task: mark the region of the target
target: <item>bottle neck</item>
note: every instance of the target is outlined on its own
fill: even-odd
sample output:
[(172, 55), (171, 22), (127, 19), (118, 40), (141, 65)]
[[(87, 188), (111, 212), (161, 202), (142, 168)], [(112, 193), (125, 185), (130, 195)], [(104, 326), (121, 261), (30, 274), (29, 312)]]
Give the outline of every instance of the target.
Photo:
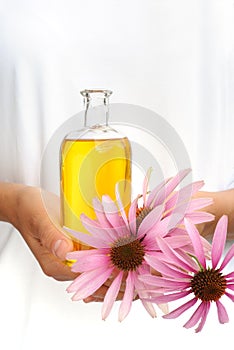
[(81, 94), (84, 98), (84, 105), (85, 109), (84, 116), (84, 127), (93, 127), (93, 128), (101, 126), (108, 126), (109, 118), (109, 96), (113, 93), (109, 90), (84, 90), (80, 92), (82, 93)]

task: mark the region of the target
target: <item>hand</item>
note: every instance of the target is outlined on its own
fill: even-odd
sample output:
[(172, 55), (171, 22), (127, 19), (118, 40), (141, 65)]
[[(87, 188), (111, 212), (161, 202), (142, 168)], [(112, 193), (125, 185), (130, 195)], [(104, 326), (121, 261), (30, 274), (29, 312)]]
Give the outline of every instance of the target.
[(11, 210), (11, 217), (9, 221), (16, 227), (24, 239), (39, 263), (44, 273), (48, 276), (60, 281), (70, 280), (74, 279), (77, 275), (71, 272), (70, 268), (64, 262), (67, 253), (73, 250), (73, 244), (71, 239), (64, 234), (59, 226), (59, 199), (56, 195), (47, 192), (43, 192), (38, 188), (19, 185), (13, 185), (15, 194), (12, 201), (13, 205), (13, 210)]
[(204, 223), (197, 225), (200, 234), (206, 238), (210, 238), (213, 236), (216, 225), (221, 216), (225, 214), (228, 215), (228, 229), (227, 240), (234, 240), (234, 189), (230, 189), (230, 190), (214, 192), (208, 192), (200, 191), (196, 194), (195, 198), (203, 197), (212, 198), (214, 203), (209, 206), (204, 208), (203, 210), (209, 212), (215, 216), (215, 220), (210, 222)]

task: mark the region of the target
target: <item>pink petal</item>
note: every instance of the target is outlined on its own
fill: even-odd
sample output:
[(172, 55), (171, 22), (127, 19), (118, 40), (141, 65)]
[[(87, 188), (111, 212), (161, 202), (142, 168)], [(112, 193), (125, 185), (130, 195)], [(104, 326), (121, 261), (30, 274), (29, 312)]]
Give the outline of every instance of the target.
[(126, 281), (126, 286), (122, 302), (121, 303), (119, 310), (119, 321), (121, 322), (127, 316), (130, 311), (134, 295), (134, 276), (133, 272), (129, 271), (128, 274)]
[(204, 211), (198, 211), (196, 212), (190, 212), (185, 214), (185, 217), (191, 222), (194, 224), (197, 224), (207, 222), (213, 221), (215, 218), (215, 216), (214, 215)]
[(192, 212), (201, 209), (210, 205), (213, 203), (213, 199), (211, 198), (196, 198), (191, 200), (188, 206), (187, 211)]
[(145, 206), (146, 203), (146, 199), (147, 193), (149, 182), (150, 177), (152, 172), (152, 167), (150, 167), (147, 171), (145, 178), (144, 176), (143, 187), (143, 202)]
[(93, 294), (108, 278), (112, 272), (113, 271), (113, 267), (110, 268), (102, 267), (91, 271), (85, 272), (81, 275), (76, 278), (73, 282), (67, 289), (68, 292), (75, 292), (74, 297), (73, 295), (72, 300), (80, 300), (85, 298)]
[(171, 229), (171, 224), (170, 226), (171, 221), (171, 217), (166, 217), (159, 221), (155, 224), (155, 233), (156, 235), (160, 235), (162, 237), (166, 236), (170, 229)]
[(188, 260), (186, 260), (174, 250), (167, 244), (166, 240), (159, 237), (157, 237), (156, 240), (160, 249), (165, 255), (165, 260), (173, 264), (177, 265), (182, 268), (186, 270), (191, 271), (195, 273), (197, 272), (197, 269), (194, 268), (194, 263), (192, 259)]
[(166, 185), (166, 199), (170, 193), (172, 193), (179, 184), (180, 183), (181, 183), (183, 179), (187, 176), (190, 171), (191, 173), (191, 169), (187, 169), (179, 171), (177, 175), (170, 180)]
[(166, 183), (165, 187), (161, 189), (157, 195), (157, 199), (155, 200), (153, 205), (156, 206), (154, 205), (162, 204), (175, 189), (178, 185), (187, 175), (191, 170), (192, 169), (187, 169), (179, 172), (176, 176), (172, 178)]
[[(90, 218), (84, 214), (81, 214), (80, 216), (82, 223), (87, 230), (91, 233), (93, 237), (95, 237), (99, 238), (100, 236), (100, 232), (102, 232), (102, 236), (101, 236), (104, 240), (108, 242), (110, 241), (110, 237), (108, 233), (108, 227), (102, 226), (101, 227), (100, 223), (96, 221), (98, 220), (94, 220)], [(112, 226), (109, 230), (112, 228), (113, 231), (115, 232)]]
[(133, 234), (136, 233), (136, 212), (139, 196), (132, 202), (132, 203), (129, 209), (128, 217), (129, 219), (129, 223), (130, 229)]
[(163, 316), (163, 318), (170, 319), (176, 318), (180, 316), (183, 313), (194, 305), (197, 301), (197, 300), (198, 299), (194, 298), (192, 299), (179, 307), (174, 310), (168, 314)]
[(234, 271), (231, 272), (225, 275), (226, 278), (234, 278)]
[[(84, 243), (92, 247), (97, 248), (104, 248), (108, 247), (108, 243), (100, 237), (101, 238), (94, 237), (89, 235), (82, 232), (79, 232), (66, 227), (63, 228), (75, 237), (75, 238)], [(102, 231), (100, 228), (99, 234), (101, 230)]]
[(179, 192), (175, 192), (166, 202), (165, 210), (166, 212), (170, 211), (170, 212), (175, 209), (175, 208), (178, 204)]
[(229, 262), (234, 256), (234, 243), (229, 249), (225, 256), (223, 261), (219, 269), (221, 272), (224, 269)]
[(145, 248), (145, 252), (152, 252), (153, 255), (155, 253), (155, 249), (157, 249), (156, 244), (155, 238), (154, 236), (149, 234), (148, 232), (147, 235), (142, 237), (143, 241), (142, 241)]
[(96, 254), (97, 255), (91, 254), (77, 260), (77, 262), (73, 264), (72, 268), (70, 269), (74, 272), (80, 273), (91, 270), (96, 269), (99, 267), (106, 266), (108, 266), (110, 262), (110, 257), (106, 255)]
[(227, 284), (227, 288), (233, 291), (234, 291), (234, 283), (233, 282), (231, 283), (228, 282)]
[(164, 205), (161, 205), (155, 208), (151, 211), (149, 213), (143, 220), (140, 225), (138, 229), (138, 236), (139, 238), (146, 234), (150, 229), (154, 227), (154, 226), (160, 219), (162, 215), (164, 209)]
[[(191, 197), (202, 187), (204, 183), (203, 181), (199, 181), (188, 185), (176, 192), (171, 196), (169, 198), (166, 202), (166, 206), (165, 210), (167, 214), (165, 215), (169, 216), (172, 212), (176, 212), (181, 213), (184, 217), (185, 213), (189, 213), (193, 214), (193, 211), (197, 210), (206, 206), (212, 203), (212, 200), (211, 200), (207, 198), (203, 198), (191, 200)], [(204, 220), (205, 218), (208, 222), (208, 216), (213, 218), (215, 218), (210, 214), (207, 216), (204, 215)], [(195, 217), (197, 220), (200, 218), (195, 215), (194, 219), (195, 221)], [(199, 219), (202, 220), (202, 217)]]
[(72, 282), (67, 288), (66, 290), (70, 293), (75, 292), (80, 288), (84, 286), (89, 283), (89, 279), (93, 279), (94, 278), (99, 274), (104, 272), (108, 270), (108, 268), (104, 267), (99, 267), (98, 269), (85, 272), (75, 278)]
[(139, 275), (138, 274), (136, 278), (135, 279), (135, 289), (140, 299), (144, 299), (150, 296), (147, 291), (146, 288), (146, 287), (145, 283), (140, 280), (139, 277), (140, 276), (142, 275), (142, 271), (139, 267), (138, 271)]
[(211, 257), (211, 246), (210, 242), (207, 241), (207, 239), (201, 236), (201, 239), (205, 254), (205, 255), (210, 261)]
[(143, 262), (143, 264), (139, 266), (137, 270), (138, 272), (138, 278), (140, 274), (141, 275), (148, 273), (149, 274), (151, 270), (149, 265), (148, 264), (144, 264)]
[(229, 322), (229, 318), (226, 310), (223, 304), (218, 300), (217, 302), (216, 300), (216, 303), (218, 315), (219, 322), (222, 324)]
[[(171, 230), (174, 229), (175, 224), (174, 219), (172, 216), (168, 216), (157, 222), (153, 225), (149, 231), (147, 231), (147, 235), (145, 239), (146, 240), (147, 238), (151, 240), (152, 238), (154, 241), (154, 245), (155, 243), (155, 239), (157, 236), (161, 236), (162, 238), (168, 235), (168, 234), (175, 237), (176, 236), (171, 234)], [(178, 221), (179, 220), (176, 220), (176, 224)], [(185, 229), (184, 232), (186, 232)], [(170, 234), (169, 232), (170, 230)]]
[(106, 216), (112, 227), (118, 227), (123, 226), (124, 222), (122, 218), (119, 214), (118, 208), (117, 207), (114, 201), (107, 195), (103, 195), (102, 198), (102, 203), (105, 213)]
[[(157, 317), (155, 309), (152, 303), (153, 301), (151, 297), (151, 293), (148, 293), (147, 286), (144, 282), (143, 284), (138, 278), (137, 288), (138, 294), (141, 301), (146, 310), (150, 315), (153, 318)], [(159, 303), (158, 306), (164, 313), (168, 313), (168, 307), (167, 303)], [(159, 295), (162, 295), (162, 293), (156, 293), (157, 297)]]
[(155, 310), (155, 309), (152, 303), (147, 301), (143, 299), (141, 299), (141, 302), (145, 309), (152, 318), (155, 318), (157, 316)]
[(185, 212), (180, 210), (182, 209), (180, 207), (177, 212), (177, 210), (172, 211), (168, 216), (170, 218), (168, 226), (168, 230), (174, 229), (177, 225), (181, 224), (181, 223), (184, 218)]
[(185, 202), (184, 202), (178, 206), (177, 206), (173, 208), (167, 212), (166, 211), (165, 216), (176, 216), (178, 217), (177, 222), (182, 221), (183, 217), (184, 218), (187, 211), (188, 203), (186, 200)]
[(158, 304), (165, 303), (178, 300), (185, 297), (186, 296), (190, 294), (190, 291), (186, 291), (180, 292), (182, 291), (174, 293), (168, 294), (167, 294), (159, 296), (153, 296), (151, 297), (151, 301), (156, 303)]
[(190, 318), (184, 325), (184, 327), (188, 329), (189, 328), (193, 327), (199, 322), (201, 318), (204, 313), (204, 311), (206, 307), (204, 302), (201, 302), (201, 303), (197, 308)]
[(151, 255), (145, 254), (145, 256), (144, 257), (146, 262), (157, 271), (164, 275), (176, 278), (188, 278), (188, 274), (185, 273), (180, 270), (182, 269), (178, 269), (171, 267), (173, 266), (169, 267), (166, 263), (160, 261), (157, 257)]
[(111, 310), (119, 292), (123, 276), (123, 271), (120, 271), (120, 272), (117, 276), (113, 281), (111, 285), (108, 289), (105, 296), (102, 308), (102, 319), (105, 320), (108, 316)]
[(186, 235), (188, 236), (187, 232), (184, 228), (178, 227), (174, 227), (176, 228), (173, 228), (167, 236), (168, 237), (174, 237), (176, 235)]
[[(96, 216), (98, 220), (102, 227), (112, 227), (108, 221), (105, 216), (104, 209), (101, 202), (98, 198), (94, 198), (93, 201), (93, 207), (95, 211)], [(100, 220), (99, 218), (100, 216)]]
[(99, 200), (100, 199), (95, 198), (93, 201), (93, 204), (96, 216), (99, 223), (99, 227), (105, 228), (106, 233), (109, 237), (109, 240), (114, 240), (116, 237), (116, 230), (115, 230), (107, 219), (105, 214), (104, 211), (102, 204)]
[[(181, 258), (183, 258), (185, 262), (192, 266), (193, 266), (195, 272), (196, 271), (198, 270), (198, 266), (196, 261), (193, 259), (191, 259), (191, 256), (189, 256), (187, 251), (185, 251), (185, 248), (180, 248), (176, 249), (176, 250), (178, 254), (179, 254)], [(194, 252), (192, 249), (192, 254), (194, 254)]]
[[(122, 226), (117, 226), (108, 228), (100, 227), (102, 226), (96, 227), (96, 225), (93, 226), (93, 220), (81, 214), (81, 219), (84, 226), (90, 233), (91, 231), (93, 238), (97, 237), (99, 240), (100, 238), (103, 240), (108, 244), (121, 236), (123, 236), (129, 234), (129, 230), (124, 223), (123, 219), (122, 222)], [(119, 216), (118, 214), (115, 215)]]
[(222, 216), (218, 222), (215, 230), (212, 242), (212, 249), (211, 253), (212, 261), (212, 267), (215, 269), (220, 260), (221, 257), (223, 253), (226, 241), (227, 229), (228, 221), (227, 216)]
[(208, 313), (210, 308), (210, 304), (211, 303), (207, 302), (206, 301), (204, 311), (202, 316), (201, 321), (199, 325), (195, 331), (196, 331), (196, 333), (200, 332), (202, 330), (207, 318)]
[(156, 206), (157, 205), (162, 204), (165, 198), (165, 184), (171, 179), (166, 179), (154, 188), (150, 193), (148, 197), (148, 198), (145, 203), (144, 203), (146, 207), (148, 207), (152, 208)]
[(126, 226), (128, 227), (128, 221), (126, 213), (121, 199), (120, 193), (118, 189), (119, 183), (118, 185), (117, 183), (115, 192), (116, 194), (116, 198), (120, 212)]
[(190, 237), (194, 248), (195, 254), (195, 255), (200, 263), (205, 269), (206, 267), (206, 261), (203, 247), (199, 232), (198, 231), (196, 227), (189, 221), (186, 218), (184, 221), (185, 226)]
[(174, 249), (184, 247), (190, 244), (192, 242), (187, 234), (182, 234), (184, 235), (178, 235), (168, 236), (164, 238), (171, 247), (172, 248)]
[(204, 185), (204, 182), (203, 181), (199, 181), (188, 185), (176, 192), (167, 200), (166, 205), (166, 210), (169, 210), (174, 208), (180, 206), (186, 202), (187, 209), (188, 211), (189, 205), (189, 201), (192, 196)]
[(204, 182), (205, 181), (202, 180), (198, 181), (191, 183), (184, 187), (180, 190), (179, 190), (180, 192), (183, 191), (185, 200), (186, 198), (186, 193), (187, 195), (187, 199), (192, 197), (204, 186)]
[(158, 291), (161, 289), (159, 288), (165, 287), (165, 289), (170, 290), (174, 290), (185, 289), (189, 287), (190, 285), (190, 279), (181, 281), (168, 278), (164, 277), (160, 277), (152, 275), (143, 275), (138, 277), (143, 282), (145, 283), (157, 287), (154, 289)]
[(96, 255), (97, 253), (100, 254), (107, 254), (109, 251), (108, 247), (107, 249), (92, 249), (86, 250), (74, 251), (70, 252), (66, 255), (66, 259), (71, 260), (77, 260), (84, 257), (88, 255), (89, 256), (93, 254)]
[(193, 183), (192, 184), (192, 189), (191, 196), (194, 196), (204, 185), (204, 181), (202, 180), (198, 181), (197, 181)]
[[(135, 288), (138, 293), (139, 297), (140, 298), (143, 305), (146, 310), (152, 318), (154, 318), (156, 317), (156, 313), (154, 307), (151, 302), (145, 300), (146, 297), (148, 297), (148, 293), (146, 291), (144, 283), (143, 283), (137, 278), (135, 278)], [(139, 271), (141, 270), (140, 268)], [(140, 271), (139, 273), (141, 273)]]
[(225, 294), (225, 295), (231, 299), (233, 303), (234, 301), (234, 295), (231, 294), (226, 291)]

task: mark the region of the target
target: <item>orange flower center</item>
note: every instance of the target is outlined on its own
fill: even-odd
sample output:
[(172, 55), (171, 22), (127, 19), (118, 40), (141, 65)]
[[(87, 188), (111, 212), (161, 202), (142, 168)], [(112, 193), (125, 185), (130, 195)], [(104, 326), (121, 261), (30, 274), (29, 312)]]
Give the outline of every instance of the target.
[(221, 296), (225, 293), (226, 285), (226, 280), (224, 276), (218, 270), (210, 269), (206, 269), (208, 270), (200, 271), (194, 275), (191, 282), (191, 286), (192, 290), (197, 298), (202, 300), (206, 302), (215, 301), (219, 300)]
[(113, 245), (111, 249), (110, 255), (112, 263), (119, 269), (122, 270), (127, 271), (134, 270), (139, 266), (142, 264), (144, 257), (145, 254), (144, 247), (142, 244), (143, 239), (139, 240), (132, 236), (127, 236), (129, 237), (122, 237), (117, 240)]

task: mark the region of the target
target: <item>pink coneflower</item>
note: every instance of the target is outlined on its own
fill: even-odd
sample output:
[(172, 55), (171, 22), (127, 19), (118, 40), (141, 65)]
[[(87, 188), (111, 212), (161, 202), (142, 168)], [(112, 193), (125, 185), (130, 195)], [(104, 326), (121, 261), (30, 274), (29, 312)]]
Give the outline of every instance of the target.
[(102, 318), (106, 319), (110, 312), (119, 292), (122, 282), (126, 283), (124, 295), (119, 311), (119, 320), (121, 321), (126, 317), (130, 310), (132, 302), (137, 295), (141, 299), (144, 306), (148, 312), (152, 317), (156, 317), (155, 309), (152, 304), (142, 299), (150, 295), (143, 291), (147, 286), (137, 278), (138, 276), (150, 272), (150, 266), (145, 259), (146, 255), (149, 260), (151, 255), (155, 250), (155, 241), (149, 233), (151, 226), (157, 227), (160, 222), (163, 211), (163, 206), (159, 206), (154, 209), (154, 216), (149, 217), (149, 220), (145, 221), (144, 225), (140, 225), (137, 231), (132, 231), (126, 218), (119, 214), (119, 209), (109, 196), (104, 195), (101, 202), (97, 199), (94, 200), (94, 209), (98, 220), (92, 220), (82, 214), (81, 218), (82, 222), (85, 227), (93, 236), (79, 232), (69, 230), (76, 238), (95, 249), (71, 252), (67, 255), (67, 259), (76, 261), (71, 268), (73, 272), (82, 273), (71, 284), (67, 289), (68, 292), (74, 292), (72, 300), (79, 300), (84, 299), (91, 295), (112, 276), (114, 275), (115, 277), (105, 296), (102, 308)]
[(185, 219), (185, 226), (193, 245), (195, 254), (186, 258), (180, 255), (163, 240), (158, 237), (157, 241), (164, 255), (165, 261), (160, 263), (157, 259), (151, 259), (151, 264), (155, 269), (161, 273), (162, 277), (152, 276), (153, 275), (144, 276), (139, 279), (154, 287), (154, 291), (166, 293), (162, 296), (152, 296), (150, 300), (159, 303), (164, 303), (177, 300), (191, 295), (192, 298), (176, 309), (163, 317), (167, 319), (176, 318), (197, 303), (199, 304), (195, 311), (183, 327), (188, 328), (194, 327), (198, 324), (196, 332), (201, 331), (206, 321), (211, 304), (214, 302), (217, 308), (219, 323), (225, 323), (229, 321), (226, 309), (220, 300), (225, 295), (234, 302), (234, 295), (230, 292), (234, 291), (234, 272), (225, 274), (222, 272), (234, 255), (234, 245), (232, 245), (223, 260), (220, 262), (225, 246), (227, 231), (227, 216), (223, 216), (219, 221), (216, 227), (213, 238), (211, 252), (211, 266), (207, 266), (208, 264), (205, 257), (202, 241), (198, 231), (194, 225), (189, 221)]
[[(112, 276), (113, 281), (104, 298), (102, 310), (102, 318), (106, 319), (110, 312), (119, 292), (122, 281), (126, 282), (124, 296), (119, 309), (119, 321), (123, 320), (129, 312), (134, 298), (137, 295), (152, 318), (156, 316), (155, 310), (151, 302), (145, 301), (149, 295), (146, 291), (147, 285), (140, 280), (139, 276), (151, 272), (151, 259), (161, 259), (162, 253), (155, 238), (159, 236), (168, 241), (173, 248), (178, 249), (185, 247), (191, 250), (191, 244), (187, 231), (177, 226), (182, 223), (185, 215), (202, 206), (207, 205), (208, 201), (201, 199), (191, 210), (191, 196), (200, 185), (192, 185), (187, 195), (188, 188), (179, 196), (175, 197), (174, 190), (190, 170), (180, 171), (175, 177), (162, 183), (148, 195), (147, 190), (149, 178), (149, 172), (144, 180), (143, 191), (143, 207), (138, 208), (139, 195), (132, 203), (127, 217), (116, 185), (116, 196), (118, 207), (108, 195), (102, 196), (102, 201), (94, 199), (93, 204), (96, 216), (95, 221), (81, 214), (82, 223), (91, 235), (67, 229), (79, 240), (95, 249), (68, 253), (67, 259), (76, 261), (71, 268), (73, 272), (81, 273), (66, 290), (74, 294), (72, 300), (79, 300), (84, 299), (91, 295)], [(206, 220), (211, 220), (214, 216), (207, 216)], [(196, 221), (200, 222), (198, 212)], [(177, 212), (176, 203), (179, 203)], [(205, 216), (201, 212), (202, 219)], [(171, 201), (168, 205), (170, 195)], [(184, 206), (182, 211), (180, 205)]]
[[(165, 222), (169, 231), (173, 227), (183, 224), (183, 220), (187, 218), (195, 224), (203, 223), (205, 222), (214, 220), (214, 216), (211, 214), (204, 211), (198, 211), (201, 209), (213, 203), (213, 200), (209, 198), (193, 198), (198, 191), (204, 186), (204, 181), (199, 181), (192, 183), (190, 183), (186, 186), (176, 191), (177, 187), (192, 169), (187, 169), (180, 171), (177, 175), (162, 182), (155, 188), (151, 191), (148, 191), (148, 187), (152, 169), (150, 168), (145, 176), (143, 184), (143, 194), (138, 196), (132, 203), (130, 211), (130, 220), (136, 216), (137, 216), (137, 225), (141, 222), (141, 218), (146, 216), (151, 210), (159, 205), (164, 204), (164, 209), (163, 218), (167, 218)], [(141, 196), (143, 201), (143, 205), (139, 207), (139, 200)]]

